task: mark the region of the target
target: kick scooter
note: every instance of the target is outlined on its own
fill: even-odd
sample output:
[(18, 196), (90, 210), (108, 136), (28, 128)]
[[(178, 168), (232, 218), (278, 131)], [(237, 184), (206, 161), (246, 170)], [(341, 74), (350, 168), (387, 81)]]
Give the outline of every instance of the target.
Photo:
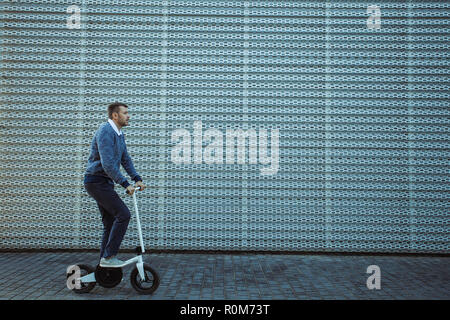
[[(132, 271), (130, 277), (131, 284), (136, 291), (141, 294), (151, 294), (159, 287), (159, 275), (149, 265), (144, 263), (142, 256), (145, 252), (144, 247), (136, 196), (136, 192), (133, 192), (133, 198), (136, 216), (137, 226), (140, 242), (140, 246), (135, 248), (137, 256), (124, 262), (120, 267), (102, 267), (98, 264), (95, 269), (86, 264), (77, 264), (68, 269), (67, 278), (71, 277), (74, 285), (72, 290), (76, 293), (86, 293), (91, 291), (97, 283), (101, 286), (107, 288), (111, 288), (117, 286), (121, 281), (123, 276), (122, 267), (136, 263), (135, 267)], [(140, 187), (136, 187), (135, 190), (140, 190)], [(81, 277), (73, 276), (75, 274)]]

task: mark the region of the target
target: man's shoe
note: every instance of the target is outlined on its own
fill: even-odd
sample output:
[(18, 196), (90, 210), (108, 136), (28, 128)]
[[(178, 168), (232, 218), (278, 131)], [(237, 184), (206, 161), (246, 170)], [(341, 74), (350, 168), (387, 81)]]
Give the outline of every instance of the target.
[(122, 261), (116, 258), (116, 257), (105, 259), (107, 258), (101, 258), (100, 263), (100, 267), (117, 268), (121, 267), (124, 265), (124, 261)]

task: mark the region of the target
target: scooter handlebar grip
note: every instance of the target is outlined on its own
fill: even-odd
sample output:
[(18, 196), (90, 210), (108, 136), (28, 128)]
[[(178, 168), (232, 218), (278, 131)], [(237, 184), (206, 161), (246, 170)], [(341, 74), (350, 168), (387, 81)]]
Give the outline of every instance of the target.
[[(142, 188), (140, 187), (135, 187), (135, 190), (139, 190)], [(129, 191), (127, 190), (124, 191), (126, 192), (124, 193), (129, 194)]]

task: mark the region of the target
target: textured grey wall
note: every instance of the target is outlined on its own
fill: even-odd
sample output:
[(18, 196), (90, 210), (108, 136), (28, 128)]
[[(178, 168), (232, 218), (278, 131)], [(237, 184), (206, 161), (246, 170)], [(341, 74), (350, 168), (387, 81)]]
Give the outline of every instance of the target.
[[(82, 181), (91, 139), (98, 126), (107, 119), (106, 106), (116, 100), (130, 105), (130, 126), (124, 128), (129, 152), (140, 175), (150, 188), (138, 196), (146, 245), (158, 249), (407, 252), (449, 252), (449, 190), (450, 131), (449, 84), (449, 2), (434, 1), (252, 1), (84, 1), (72, 8), (73, 1), (11, 1), (2, 3), (2, 102), (0, 108), (0, 175), (0, 248), (99, 248), (102, 225), (96, 204), (85, 192)], [(133, 219), (122, 247), (134, 247), (138, 242)], [(232, 133), (250, 138), (240, 149), (230, 144)], [(133, 212), (131, 198), (123, 197)]]

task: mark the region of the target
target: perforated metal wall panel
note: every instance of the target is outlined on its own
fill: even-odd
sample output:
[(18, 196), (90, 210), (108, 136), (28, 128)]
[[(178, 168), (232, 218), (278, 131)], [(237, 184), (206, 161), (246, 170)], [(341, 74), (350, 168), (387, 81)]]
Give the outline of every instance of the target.
[[(449, 112), (449, 1), (241, 1), (193, 0), (29, 1), (2, 1), (0, 143), (0, 248), (100, 248), (101, 218), (94, 200), (87, 195), (82, 183), (92, 137), (99, 125), (107, 121), (106, 105), (117, 100), (127, 104), (131, 115), (130, 126), (124, 128), (128, 149), (138, 172), (149, 187), (138, 198), (146, 246), (154, 249), (367, 252), (409, 252), (448, 253), (450, 248)], [(227, 132), (250, 133), (246, 146), (232, 161), (228, 157), (235, 149)], [(121, 248), (132, 248), (137, 244), (136, 221), (132, 220)], [(122, 196), (133, 213), (132, 197)], [(186, 156), (183, 163), (177, 163), (180, 155)], [(116, 184), (116, 190), (122, 194), (124, 189)], [(186, 153), (176, 153), (184, 145)]]

